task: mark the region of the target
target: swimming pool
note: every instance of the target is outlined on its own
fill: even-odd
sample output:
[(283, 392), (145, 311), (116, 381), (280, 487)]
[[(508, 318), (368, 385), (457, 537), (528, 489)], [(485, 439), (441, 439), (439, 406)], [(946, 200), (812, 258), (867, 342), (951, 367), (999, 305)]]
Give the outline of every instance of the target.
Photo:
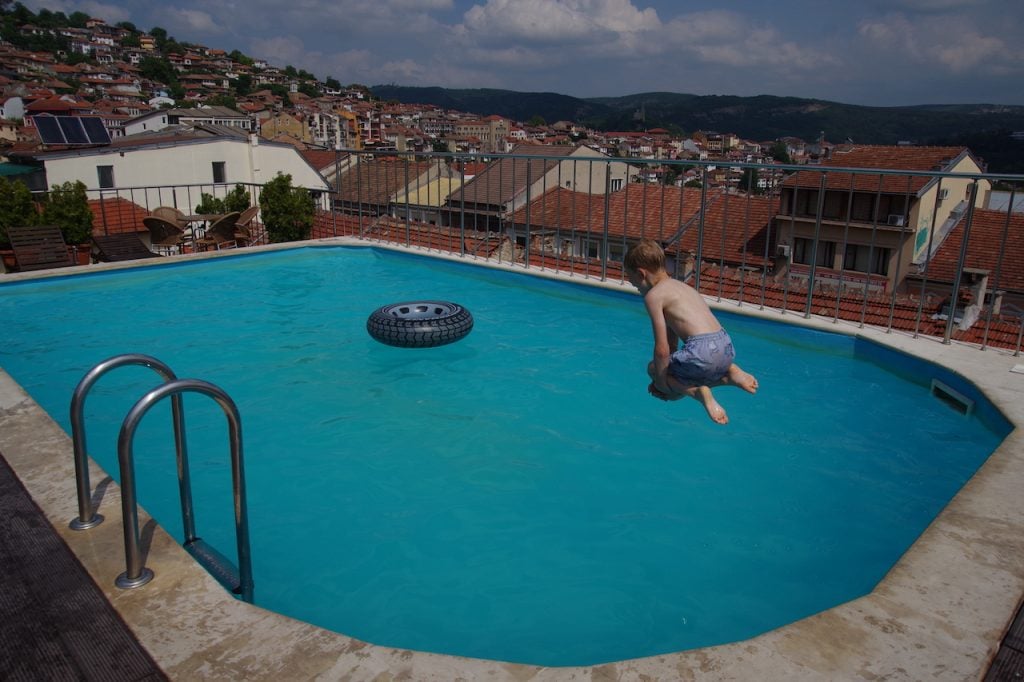
[[(62, 424), (72, 386), (93, 363), (121, 351), (149, 352), (185, 375), (208, 379), (228, 390), (240, 405), (245, 430), (257, 603), (364, 639), (396, 646), (554, 665), (602, 662), (741, 639), (868, 592), (999, 441), (1006, 426), (989, 407), (966, 420), (929, 396), (927, 385), (899, 380), (899, 372), (922, 378), (922, 366), (854, 340), (751, 320), (726, 316), (745, 367), (758, 374), (763, 388), (756, 398), (725, 388), (719, 396), (734, 422), (724, 430), (709, 423), (695, 403), (662, 404), (645, 395), (649, 327), (638, 298), (366, 249), (306, 250), (2, 288), (3, 366)], [(386, 348), (365, 336), (365, 317), (376, 305), (428, 295), (466, 304), (478, 322), (472, 334), (454, 346), (421, 351)], [(201, 535), (228, 550), (232, 545), (223, 417), (199, 401), (186, 401), (195, 482), (215, 489), (196, 498)], [(156, 442), (167, 437), (167, 420), (154, 415), (144, 422), (136, 449), (143, 505), (179, 535), (171, 451)], [(116, 471), (111, 444), (127, 407), (154, 379), (146, 370), (126, 369), (99, 384), (88, 405), (91, 453), (108, 471)], [(81, 325), (80, 314), (111, 319), (122, 336)], [(900, 434), (883, 435), (898, 413)]]

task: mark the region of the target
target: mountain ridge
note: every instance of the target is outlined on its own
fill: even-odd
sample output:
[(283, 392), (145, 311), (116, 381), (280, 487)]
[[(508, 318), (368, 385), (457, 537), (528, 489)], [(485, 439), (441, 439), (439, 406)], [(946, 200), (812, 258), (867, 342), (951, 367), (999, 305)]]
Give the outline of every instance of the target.
[(457, 89), (387, 85), (369, 87), (375, 97), (407, 103), (429, 104), (480, 115), (497, 114), (523, 123), (537, 116), (549, 123), (567, 120), (601, 131), (641, 131), (660, 127), (679, 134), (701, 130), (734, 133), (745, 139), (768, 141), (790, 136), (813, 142), (823, 134), (826, 140), (836, 142), (852, 141), (867, 144), (896, 144), (902, 142), (929, 145), (965, 145), (988, 162), (993, 172), (1024, 173), (1024, 141), (1010, 137), (1014, 131), (1024, 131), (1024, 106), (989, 104), (932, 104), (883, 107), (849, 104), (818, 99), (768, 95), (747, 96), (652, 92), (612, 97), (578, 98), (557, 93), (530, 93), (497, 89)]

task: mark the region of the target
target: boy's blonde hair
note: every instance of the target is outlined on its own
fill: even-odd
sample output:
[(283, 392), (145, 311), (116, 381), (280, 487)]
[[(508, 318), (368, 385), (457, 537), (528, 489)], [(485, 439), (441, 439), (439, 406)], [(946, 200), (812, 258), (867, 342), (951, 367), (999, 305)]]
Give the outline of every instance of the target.
[(654, 240), (646, 238), (641, 240), (630, 248), (625, 255), (623, 262), (626, 269), (632, 272), (637, 272), (640, 267), (653, 273), (665, 268), (665, 254), (661, 246)]

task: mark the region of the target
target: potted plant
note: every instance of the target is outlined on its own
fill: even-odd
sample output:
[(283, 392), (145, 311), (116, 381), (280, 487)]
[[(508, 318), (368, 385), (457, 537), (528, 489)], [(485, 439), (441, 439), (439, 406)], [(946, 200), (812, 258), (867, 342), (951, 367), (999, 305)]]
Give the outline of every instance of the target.
[(75, 254), (79, 264), (86, 264), (90, 263), (91, 241), (93, 226), (93, 214), (89, 206), (85, 185), (80, 180), (53, 186), (43, 203), (40, 224), (54, 224), (59, 226), (66, 242)]
[(8, 226), (39, 225), (39, 214), (31, 192), (26, 185), (21, 182), (0, 177), (0, 255), (5, 270), (10, 271), (14, 269), (16, 262), (11, 248), (7, 230)]

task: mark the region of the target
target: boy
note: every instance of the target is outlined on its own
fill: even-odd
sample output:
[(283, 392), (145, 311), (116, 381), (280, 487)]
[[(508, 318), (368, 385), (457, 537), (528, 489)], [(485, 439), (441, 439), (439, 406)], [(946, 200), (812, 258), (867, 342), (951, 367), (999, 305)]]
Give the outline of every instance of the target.
[[(727, 414), (711, 394), (711, 387), (723, 385), (737, 386), (750, 393), (756, 393), (758, 381), (733, 362), (735, 355), (730, 337), (721, 326), (702, 297), (695, 289), (671, 277), (665, 269), (665, 254), (658, 243), (650, 239), (643, 239), (628, 250), (623, 262), (628, 280), (641, 292), (651, 321), (655, 344), (653, 358), (647, 369), (652, 381), (648, 388), (650, 394), (662, 400), (675, 400), (688, 396), (700, 401), (712, 420), (722, 425), (728, 422)], [(676, 350), (680, 339), (684, 343), (683, 348)]]

